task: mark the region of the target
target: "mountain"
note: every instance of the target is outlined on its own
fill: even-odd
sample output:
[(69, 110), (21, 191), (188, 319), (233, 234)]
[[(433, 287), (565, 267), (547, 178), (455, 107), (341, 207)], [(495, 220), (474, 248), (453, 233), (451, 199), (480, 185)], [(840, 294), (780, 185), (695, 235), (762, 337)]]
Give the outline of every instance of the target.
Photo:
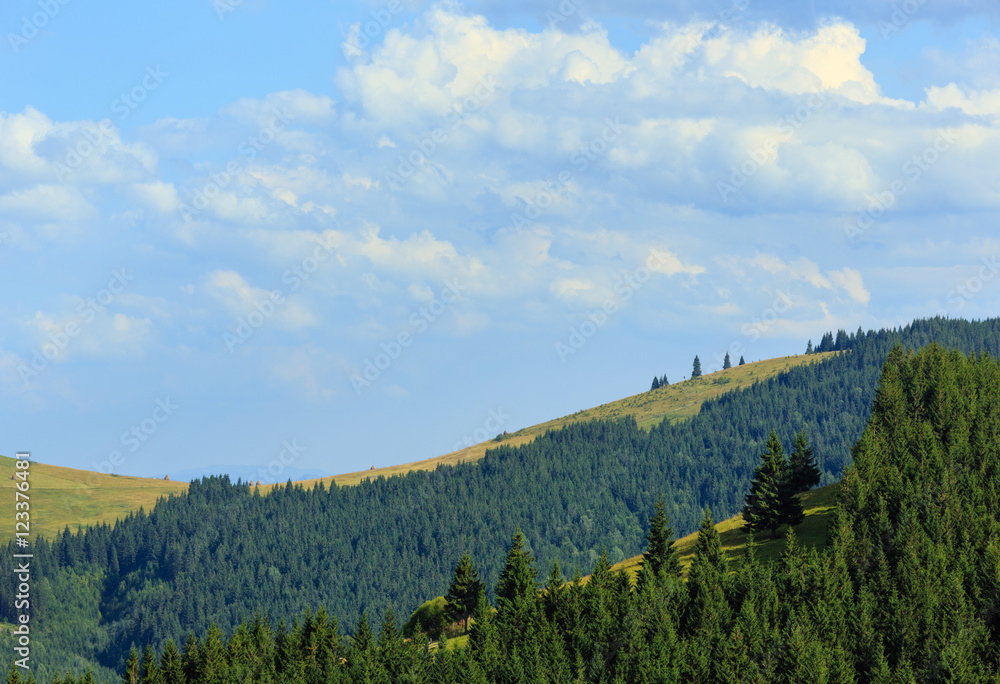
[[(641, 552), (649, 514), (659, 493), (665, 494), (674, 528), (683, 535), (697, 529), (707, 504), (719, 519), (737, 514), (771, 429), (788, 445), (801, 428), (815, 446), (825, 485), (839, 480), (868, 421), (882, 365), (896, 344), (921, 347), (933, 341), (970, 352), (1000, 353), (1000, 320), (973, 322), (931, 319), (897, 329), (837, 335), (837, 353), (703, 403), (697, 415), (680, 422), (663, 421), (645, 431), (634, 418), (583, 419), (518, 446), (500, 443), (479, 461), (387, 478), (370, 478), (355, 486), (275, 486), (269, 496), (219, 477), (192, 483), (189, 493), (160, 503), (151, 513), (131, 515), (113, 528), (102, 526), (37, 544), (36, 561), (46, 581), (39, 586), (38, 601), (52, 602), (56, 596), (74, 595), (81, 606), (62, 620), (41, 618), (40, 637), (51, 649), (119, 669), (131, 643), (162, 645), (168, 637), (180, 641), (189, 629), (204, 634), (214, 620), (227, 634), (245, 617), (257, 611), (289, 620), (321, 604), (344, 625), (355, 625), (363, 610), (375, 621), (391, 609), (402, 615), (445, 590), (454, 564), (465, 551), (471, 554), (492, 587), (504, 566), (502, 550), (517, 527), (542, 568), (557, 560), (566, 570), (592, 568), (605, 548), (614, 562)], [(0, 590), (9, 591), (11, 552), (0, 554)], [(79, 633), (93, 635), (80, 645)]]
[[(185, 642), (183, 657), (169, 644), (161, 653), (132, 651), (121, 669), (123, 682), (167, 681), (200, 684), (250, 681), (351, 683), (360, 682), (466, 683), (745, 682), (881, 683), (886, 682), (992, 682), (1000, 678), (1000, 511), (995, 490), (1000, 479), (1000, 363), (986, 355), (968, 356), (933, 345), (916, 353), (895, 347), (886, 359), (864, 431), (852, 448), (853, 461), (839, 484), (804, 496), (813, 513), (779, 545), (744, 544), (740, 560), (726, 546), (727, 530), (705, 510), (697, 534), (675, 545), (691, 557), (685, 571), (670, 560), (675, 551), (661, 544), (635, 573), (613, 567), (602, 553), (588, 578), (566, 582), (558, 564), (538, 564), (521, 529), (513, 533), (494, 590), (494, 602), (479, 590), (469, 635), (457, 649), (441, 638), (435, 651), (421, 633), (405, 641), (391, 610), (377, 623), (362, 615), (353, 625), (353, 638), (344, 640), (342, 624), (322, 608), (306, 610), (289, 626), (258, 617), (239, 623), (229, 636), (216, 625)], [(826, 544), (818, 545), (809, 518), (827, 521)]]
[[(113, 522), (140, 509), (152, 510), (159, 498), (187, 491), (187, 482), (198, 477), (228, 474), (230, 481), (262, 482), (261, 492), (268, 493), (275, 481), (249, 466), (221, 465), (170, 473), (171, 481), (158, 479), (106, 474), (34, 462), (32, 489), (35, 514), (32, 519), (32, 532), (51, 539), (65, 529)], [(501, 436), (505, 445), (515, 446), (529, 443), (547, 431), (595, 418), (616, 418), (633, 415), (641, 427), (650, 428), (663, 420), (678, 421), (696, 415), (702, 403), (729, 391), (740, 389), (801, 364), (818, 362), (830, 354), (826, 353), (777, 358), (748, 364), (705, 376), (701, 381), (688, 381), (645, 392)], [(366, 479), (404, 475), (412, 470), (433, 470), (440, 466), (481, 460), (489, 448), (495, 448), (499, 442), (491, 440), (440, 456), (415, 462), (340, 475), (317, 477), (323, 473), (285, 467), (281, 469), (279, 485), (292, 479), (309, 488), (322, 481), (328, 488), (335, 480), (337, 485), (356, 484)], [(8, 481), (14, 472), (14, 459), (0, 456), (0, 482)], [(13, 519), (13, 498), (3, 498), (0, 502), (0, 514), (9, 514), (8, 519)], [(0, 540), (13, 539), (13, 529), (4, 528), (0, 533)]]

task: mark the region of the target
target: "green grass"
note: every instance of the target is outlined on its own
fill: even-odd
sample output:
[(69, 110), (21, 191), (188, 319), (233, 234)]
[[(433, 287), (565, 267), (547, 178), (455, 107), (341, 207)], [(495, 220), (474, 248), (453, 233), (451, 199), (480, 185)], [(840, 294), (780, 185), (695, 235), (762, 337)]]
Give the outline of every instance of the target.
[[(659, 389), (638, 394), (513, 432), (498, 442), (491, 440), (434, 458), (393, 466), (304, 481), (304, 486), (314, 486), (321, 481), (327, 486), (334, 480), (339, 485), (352, 485), (373, 477), (403, 475), (412, 470), (434, 470), (441, 464), (452, 465), (462, 462), (474, 462), (483, 458), (487, 449), (496, 447), (500, 444), (516, 446), (529, 443), (549, 430), (558, 429), (577, 422), (595, 419), (623, 418), (630, 415), (634, 416), (639, 426), (648, 429), (665, 420), (675, 422), (695, 416), (704, 402), (727, 392), (745, 388), (757, 381), (767, 379), (797, 366), (818, 362), (838, 352), (782, 357), (751, 363), (706, 375), (696, 379), (675, 383)], [(268, 491), (272, 485), (261, 486), (262, 492)]]
[[(158, 498), (187, 490), (187, 482), (173, 482), (156, 479), (107, 475), (99, 473), (32, 462), (28, 473), (31, 538), (39, 534), (51, 538), (68, 526), (74, 530), (78, 527), (107, 522), (111, 523), (142, 506), (148, 511), (152, 509)], [(15, 484), (21, 480), (10, 480), (15, 471), (15, 459), (0, 456), (0, 482), (5, 490), (0, 496), (0, 519), (3, 525), (0, 541), (14, 537)]]
[[(327, 487), (334, 479), (339, 486), (357, 484), (370, 477), (403, 475), (414, 470), (432, 470), (443, 464), (449, 465), (480, 460), (488, 449), (502, 444), (516, 446), (529, 443), (547, 431), (561, 428), (579, 421), (633, 416), (641, 427), (648, 429), (665, 420), (676, 422), (697, 414), (703, 402), (727, 392), (738, 390), (797, 366), (821, 361), (832, 353), (791, 356), (751, 363), (638, 394), (519, 430), (506, 436), (500, 443), (491, 440), (438, 457), (400, 465), (339, 475), (322, 479)], [(111, 523), (142, 506), (148, 511), (154, 506), (158, 498), (187, 490), (187, 483), (145, 478), (110, 475), (33, 462), (30, 477), (31, 529), (32, 537), (41, 534), (50, 538), (68, 525), (71, 529), (106, 522)], [(0, 540), (12, 539), (14, 530), (13, 459), (0, 456), (0, 481), (12, 490), (0, 496), (0, 520), (6, 521), (0, 531)], [(315, 486), (321, 479), (301, 481), (305, 487)], [(273, 485), (261, 485), (261, 493), (267, 493)]]
[[(806, 515), (802, 523), (795, 527), (797, 542), (804, 550), (825, 547), (829, 528), (837, 502), (839, 483), (815, 489), (800, 495)], [(742, 531), (743, 519), (740, 514), (716, 524), (723, 552), (733, 569), (733, 561), (739, 561), (745, 556), (749, 535)], [(771, 561), (779, 558), (785, 547), (785, 533), (787, 528), (783, 527), (778, 530), (778, 538), (772, 539), (768, 534), (755, 536), (757, 558), (763, 561)], [(677, 540), (676, 544), (685, 577), (692, 562), (698, 533), (696, 532)], [(614, 565), (613, 570), (624, 569), (635, 577), (642, 559), (640, 555)]]

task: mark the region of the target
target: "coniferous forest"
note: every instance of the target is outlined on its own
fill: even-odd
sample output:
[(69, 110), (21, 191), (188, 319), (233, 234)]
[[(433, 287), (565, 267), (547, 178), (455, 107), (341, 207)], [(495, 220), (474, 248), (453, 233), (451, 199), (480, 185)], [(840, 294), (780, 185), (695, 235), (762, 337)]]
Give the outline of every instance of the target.
[[(1000, 457), (1000, 370), (992, 360), (959, 353), (1000, 355), (1000, 320), (970, 322), (933, 319), (893, 330), (837, 336), (842, 354), (709, 401), (692, 420), (641, 431), (632, 420), (579, 423), (521, 447), (492, 449), (481, 462), (345, 487), (305, 489), (289, 485), (263, 497), (248, 486), (215, 477), (191, 484), (190, 491), (110, 526), (71, 532), (36, 544), (38, 640), (50, 671), (37, 670), (38, 678), (91, 666), (98, 676), (113, 670), (130, 681), (528, 682), (990, 681), (997, 675), (1000, 545), (995, 487)], [(823, 485), (843, 478), (841, 506), (826, 551), (799, 552), (793, 539), (780, 563), (726, 567), (707, 509), (719, 520), (741, 511), (773, 429), (786, 445), (802, 430), (815, 450)], [(467, 552), (489, 588), (477, 600), (467, 649), (430, 649), (422, 636), (405, 642), (396, 624), (427, 599), (447, 593), (453, 569)], [(680, 536), (699, 528), (698, 552), (685, 583), (669, 558), (669, 543), (650, 544), (651, 518), (662, 493), (660, 509)], [(609, 565), (649, 548), (650, 555), (634, 583)], [(9, 548), (0, 558), (0, 589), (8, 595), (11, 579)], [(589, 582), (565, 583), (561, 569), (594, 572)], [(941, 344), (911, 356), (902, 350), (932, 343)]]

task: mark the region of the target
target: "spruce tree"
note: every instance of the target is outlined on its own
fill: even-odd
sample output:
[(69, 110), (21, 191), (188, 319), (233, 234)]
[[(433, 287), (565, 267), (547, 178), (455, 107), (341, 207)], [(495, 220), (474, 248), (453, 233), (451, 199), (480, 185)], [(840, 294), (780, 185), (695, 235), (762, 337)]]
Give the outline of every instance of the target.
[(668, 386), (669, 384), (666, 374), (663, 374), (660, 380), (660, 386), (663, 387)]
[(699, 357), (696, 355), (693, 362), (693, 367), (691, 377), (693, 379), (701, 377), (702, 373), (701, 363)]
[(821, 478), (820, 471), (813, 457), (813, 449), (808, 443), (803, 432), (799, 431), (795, 439), (793, 452), (790, 457), (789, 462), (791, 487), (795, 493), (804, 492), (819, 484)]
[(160, 658), (160, 668), (164, 684), (183, 684), (185, 678), (180, 655), (173, 640), (169, 639), (166, 644)]
[(501, 640), (508, 649), (516, 647), (535, 635), (539, 614), (539, 608), (536, 598), (538, 587), (536, 570), (533, 565), (534, 559), (526, 547), (527, 543), (519, 527), (506, 558), (495, 592), (497, 603), (497, 624), (500, 632)]
[(128, 660), (125, 665), (125, 669), (122, 678), (122, 684), (140, 684), (140, 663), (138, 651), (134, 645), (130, 649)]
[(650, 391), (655, 390), (659, 388), (659, 380), (655, 375), (654, 377), (651, 386)]
[(681, 565), (674, 546), (673, 531), (666, 513), (665, 501), (661, 493), (656, 505), (656, 510), (650, 521), (650, 527), (647, 537), (647, 550), (643, 555), (643, 564), (648, 564), (657, 577), (663, 569), (669, 576), (681, 577)]
[(738, 366), (739, 364), (740, 366), (745, 365), (745, 361), (743, 356), (741, 355)]
[(461, 621), (465, 632), (468, 632), (468, 618), (474, 612), (479, 593), (484, 586), (479, 577), (478, 572), (469, 554), (465, 553), (454, 569), (453, 576), (446, 596), (447, 604), (447, 614), (452, 621)]
[(746, 529), (752, 532), (759, 532), (770, 529), (772, 538), (777, 537), (778, 528), (782, 521), (782, 503), (781, 499), (783, 492), (782, 483), (785, 478), (785, 464), (784, 451), (776, 433), (773, 429), (767, 441), (767, 450), (762, 457), (763, 461), (753, 473), (753, 482), (750, 486), (750, 493), (745, 496), (746, 503), (743, 507), (743, 519)]
[(729, 353), (727, 351), (724, 358), (723, 367), (724, 370), (732, 367), (732, 365)]
[(148, 643), (145, 647), (141, 664), (141, 669), (140, 680), (141, 684), (161, 684), (163, 681), (162, 674), (158, 665), (155, 655), (151, 646)]

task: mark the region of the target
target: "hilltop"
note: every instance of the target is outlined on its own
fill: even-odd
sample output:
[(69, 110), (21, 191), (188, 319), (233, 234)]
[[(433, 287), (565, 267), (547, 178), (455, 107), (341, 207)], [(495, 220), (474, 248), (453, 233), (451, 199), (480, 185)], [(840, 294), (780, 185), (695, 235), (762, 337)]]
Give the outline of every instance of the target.
[[(147, 511), (152, 509), (159, 498), (187, 491), (189, 483), (147, 478), (112, 475), (33, 462), (30, 469), (31, 536), (40, 534), (48, 538), (62, 532), (68, 524), (74, 532), (77, 528), (106, 522), (111, 523), (142, 507)], [(0, 456), (0, 481), (13, 486), (10, 479), (15, 470), (13, 458)], [(8, 520), (14, 520), (14, 496), (2, 496), (0, 512)], [(13, 538), (13, 527), (3, 529), (0, 539)]]
[[(416, 470), (433, 470), (440, 466), (481, 460), (488, 449), (500, 446), (519, 446), (532, 442), (545, 432), (583, 421), (634, 416), (639, 426), (648, 429), (664, 421), (677, 422), (695, 415), (705, 401), (777, 375), (791, 368), (824, 360), (834, 353), (790, 356), (749, 363), (631, 396), (513, 432), (498, 441), (491, 440), (440, 456), (410, 463), (297, 482), (310, 488), (321, 482), (328, 487), (334, 482), (340, 486), (357, 484), (366, 479), (399, 475)], [(153, 508), (159, 498), (187, 491), (188, 483), (149, 478), (113, 475), (34, 462), (31, 470), (32, 532), (49, 538), (63, 531), (67, 525), (73, 530), (90, 525), (111, 523), (142, 507), (147, 511)], [(0, 456), (0, 481), (8, 481), (14, 470), (14, 459)], [(13, 520), (13, 499), (5, 497), (0, 506), (0, 513)], [(4, 529), (0, 539), (13, 538), (12, 530)], [(262, 493), (270, 492), (275, 485), (261, 485)]]
[[(704, 402), (731, 391), (745, 388), (756, 382), (771, 378), (792, 368), (820, 362), (840, 352), (825, 352), (806, 355), (794, 355), (748, 363), (669, 385), (655, 390), (650, 390), (509, 433), (498, 440), (491, 440), (440, 456), (409, 463), (302, 481), (303, 486), (313, 486), (322, 481), (327, 487), (333, 482), (340, 486), (357, 484), (365, 479), (401, 475), (413, 470), (433, 470), (439, 466), (478, 461), (483, 458), (487, 449), (495, 448), (499, 445), (518, 446), (530, 443), (549, 430), (557, 430), (578, 422), (599, 419), (613, 419), (633, 416), (640, 427), (648, 430), (666, 420), (672, 423), (687, 419), (697, 414)], [(268, 485), (261, 488), (265, 492), (274, 486)]]

